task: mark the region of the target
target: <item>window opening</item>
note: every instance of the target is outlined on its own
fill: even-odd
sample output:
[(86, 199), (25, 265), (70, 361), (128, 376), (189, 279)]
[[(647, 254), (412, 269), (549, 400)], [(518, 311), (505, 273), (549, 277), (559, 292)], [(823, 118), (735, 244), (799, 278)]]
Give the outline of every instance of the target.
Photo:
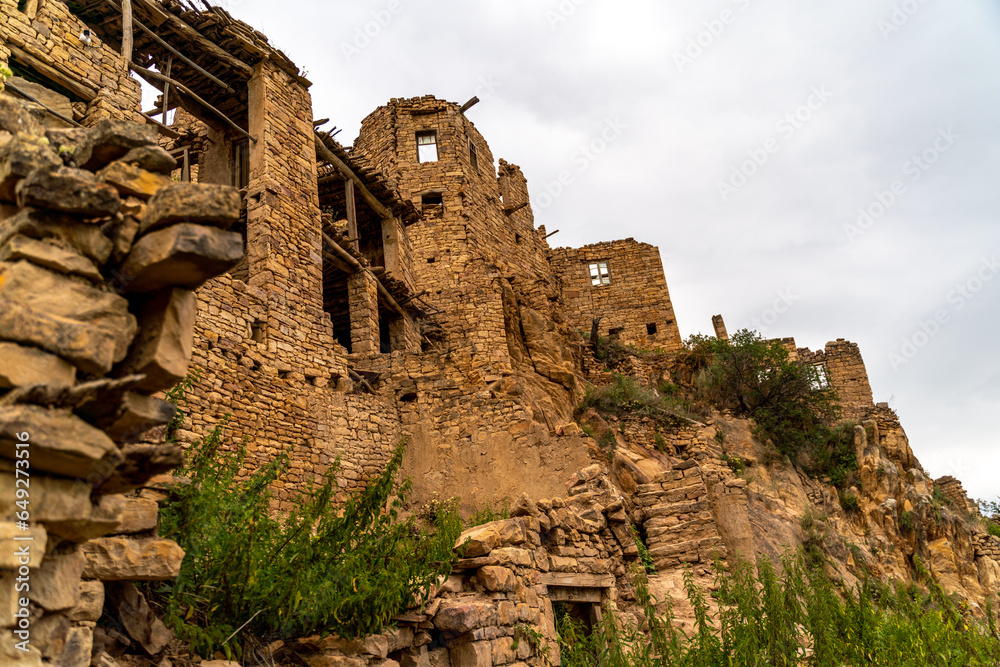
[(600, 262), (590, 263), (589, 270), (592, 286), (609, 285), (611, 282), (609, 271), (608, 262)]
[(441, 215), (443, 212), (443, 197), (441, 193), (428, 193), (421, 196), (421, 205), (422, 213), (427, 214)]
[(438, 151), (436, 139), (436, 130), (416, 132), (416, 136), (418, 153), (418, 162), (422, 163), (427, 162), (433, 162), (438, 160)]
[(239, 189), (247, 188), (249, 184), (249, 140), (247, 140), (233, 143), (234, 157), (234, 178), (233, 185)]
[(825, 364), (815, 364), (814, 367), (816, 371), (816, 377), (812, 386), (813, 389), (824, 389), (829, 387), (829, 381), (827, 369)]
[(471, 165), (474, 170), (479, 171), (479, 167), (478, 154), (475, 146), (472, 140), (470, 138), (469, 143), (469, 156)]
[(657, 325), (654, 323), (648, 323), (646, 326), (647, 331), (647, 335), (651, 336), (656, 335), (657, 331)]

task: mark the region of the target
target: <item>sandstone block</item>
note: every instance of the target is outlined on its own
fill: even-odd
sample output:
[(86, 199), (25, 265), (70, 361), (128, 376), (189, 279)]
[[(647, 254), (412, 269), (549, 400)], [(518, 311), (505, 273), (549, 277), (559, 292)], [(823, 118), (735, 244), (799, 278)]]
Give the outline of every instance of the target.
[(19, 234), (35, 239), (52, 241), (68, 249), (87, 257), (99, 265), (106, 262), (112, 251), (112, 242), (98, 227), (83, 223), (71, 216), (34, 209), (22, 209), (17, 214), (0, 221), (0, 244), (6, 243), (12, 236)]
[(52, 612), (71, 609), (79, 603), (79, 586), (84, 564), (82, 555), (74, 551), (66, 554), (51, 554), (45, 557), (38, 572), (31, 578), (31, 600), (47, 611)]
[[(15, 639), (12, 633), (6, 632), (0, 633), (0, 663), (7, 667), (43, 667), (42, 654), (35, 645), (28, 644), (29, 651), (25, 652), (15, 647)], [(51, 663), (45, 663), (46, 667)]]
[[(32, 520), (43, 523), (90, 517), (91, 509), (90, 493), (92, 489), (91, 485), (83, 481), (44, 476), (32, 476), (31, 483), (30, 511)], [(0, 473), (0, 521), (14, 521), (20, 508), (16, 506), (16, 482), (14, 473)]]
[(125, 506), (125, 499), (118, 495), (104, 495), (99, 497), (97, 504), (91, 506), (89, 515), (85, 518), (70, 519), (57, 522), (51, 522), (44, 524), (48, 530), (71, 542), (82, 542), (104, 536), (115, 532), (121, 524)]
[(0, 250), (0, 261), (6, 261), (11, 262), (23, 259), (40, 266), (68, 275), (78, 275), (94, 282), (101, 282), (103, 278), (94, 263), (85, 257), (75, 252), (62, 248), (55, 244), (37, 240), (23, 235), (15, 235), (10, 238)]
[(16, 202), (16, 187), (19, 182), (33, 172), (40, 169), (59, 167), (62, 163), (49, 148), (21, 137), (15, 137), (0, 149), (0, 201), (9, 202)]
[(127, 392), (124, 396), (120, 407), (113, 421), (107, 425), (102, 422), (97, 425), (103, 427), (108, 436), (117, 442), (133, 442), (139, 439), (142, 434), (152, 428), (168, 424), (172, 420), (177, 407), (168, 402), (133, 392)]
[(489, 591), (511, 592), (517, 587), (517, 578), (512, 570), (504, 567), (494, 566), (486, 566), (479, 569), (477, 573), (477, 578), (480, 584)]
[(63, 649), (59, 656), (55, 659), (55, 663), (61, 667), (89, 667), (91, 663), (91, 655), (93, 644), (93, 630), (86, 627), (72, 626), (67, 629)]
[(16, 591), (16, 577), (18, 576), (15, 570), (5, 570), (0, 572), (0, 629), (12, 627), (16, 625), (17, 621), (15, 614), (19, 608), (18, 600), (21, 594)]
[(58, 475), (83, 479), (103, 480), (123, 458), (116, 446), (105, 434), (69, 412), (62, 412), (31, 405), (0, 406), (0, 455), (11, 460), (15, 459), (16, 443), (23, 442), (16, 436), (26, 432), (30, 434), (30, 462), (32, 470), (49, 472)]
[(181, 223), (143, 236), (136, 242), (122, 266), (123, 280), (128, 291), (151, 291), (172, 286), (180, 286), (195, 289), (209, 279), (224, 272), (239, 262), (243, 255), (243, 242), (240, 234), (188, 223)]
[(0, 388), (35, 385), (72, 386), (75, 381), (76, 369), (69, 363), (58, 357), (35, 348), (19, 345), (15, 343), (0, 341)]
[[(110, 358), (115, 362), (123, 359), (136, 329), (135, 317), (128, 311), (128, 302), (120, 296), (108, 293), (21, 260), (13, 263), (0, 263), (0, 299), (18, 303), (37, 313), (87, 324), (108, 334), (114, 342)], [(92, 357), (104, 356), (100, 350), (92, 350)]]
[[(43, 527), (33, 525), (27, 530), (21, 530), (15, 522), (0, 522), (0, 543), (12, 547), (7, 549), (0, 550), (0, 569), (16, 570), (23, 564), (15, 553), (15, 548), (11, 545), (17, 545), (18, 549), (23, 545), (29, 545), (28, 567), (36, 569), (40, 566), (47, 542), (47, 533)], [(14, 541), (14, 538), (31, 538), (27, 540)]]
[(102, 537), (84, 543), (81, 548), (86, 560), (83, 577), (105, 581), (154, 580), (168, 580), (176, 578), (185, 552), (172, 540), (154, 537), (137, 538), (115, 537)]
[(115, 188), (122, 197), (133, 196), (142, 199), (148, 199), (156, 194), (160, 189), (173, 183), (170, 178), (121, 161), (115, 161), (96, 174), (99, 179)]
[[(153, 295), (142, 307), (139, 333), (122, 367), (123, 372), (144, 374), (147, 378), (136, 388), (140, 391), (150, 393), (174, 386), (186, 376), (192, 352), (195, 319), (197, 312), (197, 295), (188, 289), (173, 288), (163, 290)], [(158, 414), (163, 412), (162, 405), (159, 411), (149, 404), (141, 405), (139, 401), (133, 401), (133, 409), (140, 412)]]
[(0, 96), (0, 131), (5, 131), (15, 135), (21, 133), (29, 135), (38, 136), (44, 132), (43, 127), (35, 120), (24, 106), (9, 96)]
[(152, 611), (144, 597), (131, 582), (116, 582), (107, 586), (107, 597), (119, 620), (130, 637), (141, 645), (144, 651), (149, 655), (156, 655), (165, 648), (173, 638), (173, 634)]
[(455, 646), (450, 651), (451, 663), (452, 667), (493, 667), (492, 652), (492, 646), (490, 641), (478, 641)]
[(124, 505), (120, 524), (115, 532), (119, 534), (130, 534), (153, 530), (158, 526), (159, 506), (155, 500), (139, 498), (124, 498)]
[(457, 632), (467, 632), (475, 628), (483, 627), (495, 624), (495, 611), (492, 604), (480, 602), (470, 603), (459, 603), (445, 602), (434, 617), (435, 628)]
[(141, 146), (130, 150), (119, 161), (134, 165), (142, 169), (155, 173), (168, 175), (177, 167), (177, 161), (164, 149), (158, 146)]
[[(142, 208), (132, 206), (127, 202), (123, 207), (123, 214), (101, 226), (101, 230), (111, 242), (113, 246), (111, 257), (114, 262), (121, 263), (131, 250), (139, 229), (138, 215), (124, 212), (126, 208), (141, 215)], [(130, 198), (131, 201), (139, 201), (134, 198)]]
[(94, 175), (89, 172), (68, 167), (56, 167), (36, 170), (19, 182), (16, 187), (17, 204), (22, 207), (37, 207), (62, 212), (96, 217), (113, 215), (118, 212), (121, 202), (117, 192), (113, 187), (96, 181)]
[(454, 548), (460, 552), (464, 557), (469, 558), (487, 555), (501, 543), (500, 535), (495, 522), (485, 524), (474, 527), (463, 532), (456, 541)]
[(74, 154), (74, 160), (81, 168), (93, 171), (97, 171), (113, 161), (126, 156), (132, 149), (156, 145), (156, 131), (153, 127), (136, 125), (126, 122), (106, 119), (99, 122), (90, 132)]
[(99, 620), (103, 611), (105, 596), (105, 588), (103, 582), (99, 581), (85, 580), (79, 582), (78, 591), (78, 604), (68, 613), (68, 617), (71, 622), (95, 622)]
[(140, 229), (141, 234), (181, 222), (193, 223), (226, 229), (240, 217), (241, 199), (238, 189), (229, 186), (195, 183), (171, 182), (156, 193), (150, 201)]

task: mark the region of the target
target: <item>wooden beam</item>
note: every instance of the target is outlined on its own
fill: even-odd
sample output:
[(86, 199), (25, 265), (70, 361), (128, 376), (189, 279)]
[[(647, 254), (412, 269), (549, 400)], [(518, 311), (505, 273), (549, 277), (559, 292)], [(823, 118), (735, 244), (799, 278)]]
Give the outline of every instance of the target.
[(148, 124), (154, 125), (161, 134), (173, 139), (178, 139), (182, 136), (177, 132), (157, 120), (151, 116), (141, 111), (140, 113)]
[(346, 178), (353, 181), (359, 192), (371, 208), (383, 219), (388, 219), (394, 217), (391, 211), (380, 202), (374, 196), (348, 165), (338, 158), (322, 141), (318, 134), (315, 138), (315, 142), (318, 154), (322, 159), (335, 167)]
[[(159, 10), (165, 20), (159, 25), (164, 25), (180, 36), (205, 50), (208, 54), (233, 68), (240, 76), (248, 80), (253, 72), (253, 68), (249, 65), (234, 57), (179, 18), (169, 13)], [(151, 5), (157, 4), (151, 0), (135, 0), (151, 11), (156, 11)]]
[(561, 230), (557, 229), (547, 234), (542, 238), (545, 239), (546, 239), (560, 231)]
[(223, 120), (228, 126), (255, 143), (257, 142), (256, 138), (251, 135), (240, 127), (227, 116), (203, 99), (186, 86), (175, 80), (162, 74), (147, 69), (131, 63), (130, 68), (138, 73), (146, 79), (153, 78), (165, 84), (171, 84), (179, 91), (190, 97)]
[(355, 251), (359, 253), (358, 231), (355, 200), (354, 193), (354, 182), (349, 179), (345, 181), (345, 200), (348, 236), (353, 239), (352, 246)]
[[(169, 108), (169, 95), (170, 87), (169, 83), (164, 85), (162, 103), (163, 107), (162, 116), (162, 124), (166, 126), (167, 120), (167, 115)], [(171, 75), (173, 56), (168, 56), (165, 74), (168, 77), (172, 76)]]
[(365, 271), (371, 274), (375, 281), (379, 293), (383, 298), (389, 307), (409, 321), (412, 322), (410, 314), (400, 306), (384, 286), (377, 276), (369, 269), (363, 266), (352, 256), (348, 253), (328, 235), (321, 230), (321, 235), (324, 241), (328, 244), (335, 254), (348, 264), (355, 272)]
[(615, 577), (611, 574), (595, 574), (551, 572), (546, 572), (540, 574), (540, 579), (541, 583), (551, 586), (557, 586), (583, 588), (607, 588), (613, 586), (615, 582)]
[(7, 43), (7, 47), (16, 60), (34, 69), (40, 74), (66, 89), (84, 101), (89, 103), (97, 97), (97, 90), (64, 72), (46, 64), (37, 58), (11, 43)]
[(122, 0), (122, 48), (123, 66), (127, 72), (128, 67), (132, 60), (133, 42), (133, 24), (132, 5), (131, 0)]

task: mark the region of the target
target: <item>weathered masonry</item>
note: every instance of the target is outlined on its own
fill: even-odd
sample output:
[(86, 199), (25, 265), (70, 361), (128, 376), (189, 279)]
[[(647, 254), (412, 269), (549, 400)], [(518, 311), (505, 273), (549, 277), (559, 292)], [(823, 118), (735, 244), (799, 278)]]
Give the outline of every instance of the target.
[(628, 343), (641, 347), (654, 347), (669, 350), (680, 349), (682, 342), (657, 247), (629, 239), (584, 246), (578, 249), (556, 248), (549, 252), (552, 268), (559, 278), (564, 306), (571, 315), (574, 325), (581, 331), (590, 331), (592, 318), (601, 317), (600, 335), (613, 335)]

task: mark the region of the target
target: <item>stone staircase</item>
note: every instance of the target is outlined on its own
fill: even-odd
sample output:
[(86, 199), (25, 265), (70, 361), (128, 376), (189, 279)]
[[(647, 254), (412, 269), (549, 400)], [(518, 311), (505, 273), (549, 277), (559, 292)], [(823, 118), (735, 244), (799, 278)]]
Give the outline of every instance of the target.
[(711, 502), (699, 467), (692, 461), (686, 461), (675, 469), (662, 474), (652, 483), (640, 485), (635, 496), (635, 503), (642, 513), (647, 545), (657, 570), (673, 568), (685, 563), (694, 564), (710, 564), (716, 557), (725, 558), (728, 553), (717, 530), (711, 511)]

